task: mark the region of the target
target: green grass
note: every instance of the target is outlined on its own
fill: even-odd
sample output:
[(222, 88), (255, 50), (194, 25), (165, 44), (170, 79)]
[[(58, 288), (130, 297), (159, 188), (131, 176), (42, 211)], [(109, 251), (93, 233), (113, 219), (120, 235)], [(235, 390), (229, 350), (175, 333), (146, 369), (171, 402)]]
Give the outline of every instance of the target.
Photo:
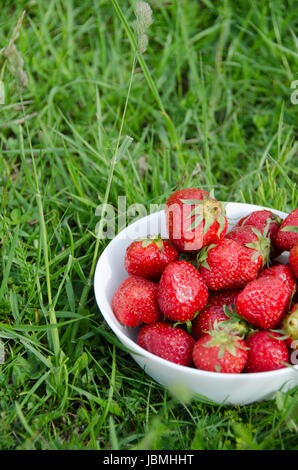
[[(5, 343), (6, 357), (0, 373), (0, 449), (297, 449), (297, 390), (278, 394), (275, 400), (238, 407), (217, 406), (197, 400), (182, 403), (149, 378), (132, 360), (103, 321), (90, 286), (96, 243), (94, 232), (99, 219), (94, 209), (106, 200), (116, 206), (118, 195), (126, 195), (128, 204), (162, 204), (175, 188), (195, 185), (215, 192), (218, 199), (254, 203), (289, 211), (297, 206), (297, 144), (295, 140), (298, 106), (291, 103), (291, 84), (297, 77), (297, 39), (294, 33), (298, 10), (294, 1), (251, 2), (195, 0), (152, 1), (154, 22), (149, 31), (149, 47), (136, 66), (121, 135), (134, 138), (128, 150), (109, 173), (116, 149), (134, 55), (123, 23), (110, 0), (51, 0), (43, 1), (6, 2), (0, 13), (0, 43), (5, 48), (23, 9), (27, 11), (16, 45), (23, 55), (29, 85), (20, 92), (15, 78), (6, 67), (4, 74), (6, 98), (0, 109), (1, 272), (0, 277), (0, 336)], [(118, 2), (129, 25), (134, 19), (132, 1)], [(98, 255), (107, 243), (99, 242)], [(111, 175), (110, 191), (105, 191)]]

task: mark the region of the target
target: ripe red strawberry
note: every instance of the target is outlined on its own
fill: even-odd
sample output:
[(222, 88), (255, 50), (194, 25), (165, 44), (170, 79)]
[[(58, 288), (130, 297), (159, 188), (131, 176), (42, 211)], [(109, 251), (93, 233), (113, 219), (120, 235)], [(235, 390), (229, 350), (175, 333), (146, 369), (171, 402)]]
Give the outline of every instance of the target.
[(167, 319), (176, 321), (185, 322), (192, 319), (196, 313), (200, 311), (206, 306), (208, 298), (208, 289), (198, 270), (190, 263), (186, 261), (177, 261), (167, 265), (161, 277), (157, 291), (157, 299), (160, 309)]
[(289, 264), (297, 280), (298, 278), (298, 243), (292, 248), (291, 248), (289, 256)]
[(298, 209), (293, 210), (283, 221), (277, 234), (275, 240), (276, 245), (283, 250), (287, 250), (288, 251), (295, 246), (298, 242)]
[(146, 325), (142, 327), (138, 335), (137, 344), (148, 351), (162, 358), (181, 365), (188, 366), (192, 366), (192, 352), (195, 342), (193, 338), (186, 332), (180, 328), (175, 327), (165, 322), (157, 322), (150, 325)]
[(193, 320), (191, 333), (194, 338), (197, 339), (208, 331), (213, 328), (215, 322), (219, 323), (223, 321), (228, 321), (230, 317), (225, 314), (224, 309), (224, 305), (228, 308), (232, 307), (240, 290), (235, 289), (233, 290), (220, 291), (211, 293), (208, 300), (208, 304), (202, 312)]
[(259, 267), (264, 266), (269, 260), (270, 251), (271, 245), (270, 238), (264, 235), (254, 227), (247, 225), (235, 227), (224, 237), (235, 241), (251, 250), (251, 255), (253, 260), (257, 260)]
[(264, 372), (279, 369), (285, 367), (284, 363), (289, 363), (289, 355), (287, 347), (283, 340), (277, 338), (282, 338), (281, 335), (275, 332), (258, 331), (252, 334), (246, 341), (246, 343), (249, 348), (247, 362), (245, 368), (245, 372)]
[(240, 226), (251, 226), (255, 228), (265, 236), (269, 237), (271, 242), (271, 246), (270, 255), (273, 259), (279, 256), (282, 251), (274, 244), (276, 236), (282, 221), (282, 219), (277, 215), (268, 210), (258, 210), (260, 211), (255, 211), (239, 220), (235, 227)]
[(277, 215), (268, 210), (258, 210), (260, 211), (255, 211), (239, 220), (235, 227), (242, 226), (252, 226), (255, 228), (265, 236), (269, 236), (272, 243), (273, 243), (282, 221), (282, 219)]
[(292, 271), (288, 265), (278, 264), (276, 265), (271, 267), (264, 270), (259, 274), (258, 278), (269, 277), (267, 276), (272, 277), (270, 276), (276, 277), (282, 281), (287, 287), (290, 295), (289, 301), (289, 303), (296, 292), (297, 288), (297, 286), (296, 281)]
[(199, 369), (216, 372), (227, 373), (239, 373), (244, 369), (247, 359), (248, 351), (244, 340), (237, 336), (234, 331), (227, 328), (215, 328), (199, 338), (193, 349), (193, 359), (195, 366)]
[(157, 303), (157, 284), (151, 281), (135, 276), (131, 276), (122, 282), (114, 294), (112, 300), (112, 308), (115, 315), (119, 322), (126, 326), (133, 327), (139, 326), (144, 323), (152, 323), (158, 320), (161, 315)]
[(286, 334), (289, 336), (285, 341), (288, 346), (294, 349), (298, 349), (298, 303), (295, 303), (289, 313), (287, 314), (282, 323), (282, 327)]
[(162, 273), (167, 264), (178, 259), (178, 251), (168, 240), (164, 240), (159, 236), (154, 236), (141, 240), (137, 240), (131, 243), (127, 249), (124, 261), (125, 268), (130, 275), (135, 275), (152, 280), (159, 280)]
[(275, 328), (281, 321), (287, 309), (290, 295), (288, 288), (281, 280), (273, 276), (264, 276), (248, 283), (237, 297), (236, 302), (236, 313), (242, 317), (254, 326), (264, 330)]
[(260, 263), (258, 258), (253, 261), (251, 254), (252, 250), (243, 246), (236, 242), (225, 238), (219, 242), (203, 249), (198, 258), (199, 270), (209, 289), (214, 290), (230, 289), (242, 287), (252, 280), (256, 278), (260, 267)]
[(208, 192), (196, 188), (180, 189), (172, 194), (166, 203), (165, 211), (169, 236), (170, 240), (177, 246), (180, 251), (191, 252), (196, 251), (207, 245), (223, 238), (227, 230), (227, 220), (225, 216), (225, 212), (220, 202), (210, 196)]

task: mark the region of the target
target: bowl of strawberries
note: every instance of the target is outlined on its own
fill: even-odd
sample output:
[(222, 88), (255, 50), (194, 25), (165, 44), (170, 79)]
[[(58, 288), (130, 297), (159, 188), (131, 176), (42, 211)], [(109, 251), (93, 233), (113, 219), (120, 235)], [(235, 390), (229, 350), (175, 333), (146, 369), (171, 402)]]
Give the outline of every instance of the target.
[(215, 199), (214, 195), (198, 188), (188, 188), (175, 191), (167, 201), (164, 210), (139, 219), (119, 233), (108, 245), (98, 260), (94, 281), (96, 301), (106, 322), (142, 369), (156, 381), (166, 387), (182, 383), (195, 396), (204, 397), (213, 402), (239, 405), (272, 398), (277, 390), (288, 390), (298, 385), (298, 304), (296, 299), (298, 268), (298, 208), (289, 214), (261, 206), (231, 202), (223, 204)]

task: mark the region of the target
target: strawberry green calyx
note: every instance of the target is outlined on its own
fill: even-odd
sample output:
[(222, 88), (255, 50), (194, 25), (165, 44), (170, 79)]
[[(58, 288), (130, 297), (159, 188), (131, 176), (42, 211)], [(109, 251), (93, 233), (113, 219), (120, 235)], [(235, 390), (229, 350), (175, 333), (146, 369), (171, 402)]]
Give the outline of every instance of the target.
[(141, 239), (137, 240), (142, 242), (142, 247), (145, 248), (146, 248), (153, 243), (156, 245), (159, 250), (159, 251), (164, 252), (164, 245), (163, 240), (161, 237), (161, 235), (150, 235), (143, 239)]
[(203, 199), (180, 199), (180, 202), (187, 205), (195, 206), (186, 219), (190, 219), (194, 217), (194, 220), (189, 224), (188, 230), (195, 230), (203, 222), (203, 234), (206, 235), (208, 231), (215, 221), (217, 221), (219, 225), (217, 233), (219, 238), (225, 227), (226, 223), (226, 213), (222, 203), (218, 201), (207, 195), (203, 195)]
[[(268, 332), (268, 336), (271, 338), (276, 339), (280, 341), (288, 340), (286, 339), (290, 338), (290, 335), (284, 330), (286, 329), (269, 329)], [(279, 336), (277, 337), (276, 335), (272, 335), (277, 333)], [(270, 332), (272, 333), (271, 335)]]
[(224, 321), (220, 323), (220, 327), (227, 327), (229, 328), (236, 333), (239, 337), (243, 339), (243, 338), (247, 337), (250, 331), (250, 327), (247, 321), (244, 320), (241, 316), (236, 313), (236, 309), (234, 304), (233, 304), (230, 309), (225, 305), (223, 306), (223, 310), (225, 314), (230, 319)]
[[(247, 247), (256, 250), (257, 254), (253, 255), (252, 260), (256, 259), (261, 253), (263, 260), (262, 266), (268, 265), (270, 254), (271, 245), (270, 238), (267, 238), (269, 237), (263, 235), (260, 231), (253, 227), (251, 229), (257, 237), (257, 240), (253, 242), (244, 244)], [(269, 230), (267, 228), (267, 231), (265, 229), (265, 233)]]
[(289, 232), (298, 233), (298, 226), (293, 226), (287, 225), (289, 226), (284, 226), (284, 227), (280, 229), (280, 231), (284, 231)]
[(225, 327), (221, 327), (215, 322), (213, 330), (209, 331), (208, 333), (211, 338), (208, 342), (204, 344), (204, 347), (209, 348), (219, 346), (218, 353), (218, 357), (219, 359), (223, 357), (226, 351), (232, 355), (236, 357), (237, 355), (237, 349), (241, 349), (245, 350), (249, 348), (239, 343), (241, 339), (235, 332), (232, 328)]
[(211, 244), (211, 245), (205, 247), (201, 249), (198, 253), (196, 257), (196, 265), (197, 267), (202, 266), (209, 270), (210, 270), (210, 267), (207, 261), (208, 255), (209, 250), (215, 247), (216, 246), (215, 244)]

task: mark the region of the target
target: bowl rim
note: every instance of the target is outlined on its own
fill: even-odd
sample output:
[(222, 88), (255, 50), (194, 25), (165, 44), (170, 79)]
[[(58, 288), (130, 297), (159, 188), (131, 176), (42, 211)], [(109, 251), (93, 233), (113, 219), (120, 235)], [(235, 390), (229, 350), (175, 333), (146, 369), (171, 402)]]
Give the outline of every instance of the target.
[[(128, 352), (149, 359), (159, 365), (183, 372), (200, 377), (218, 378), (224, 380), (229, 380), (232, 378), (240, 383), (251, 377), (262, 379), (271, 379), (276, 376), (280, 377), (283, 375), (290, 377), (291, 371), (298, 373), (298, 365), (290, 365), (277, 369), (271, 371), (257, 372), (227, 373), (223, 373), (212, 371), (207, 371), (193, 367), (177, 364), (162, 358), (148, 351), (141, 347), (132, 339), (125, 334), (119, 327), (117, 323), (119, 323), (114, 314), (111, 306), (107, 300), (100, 298), (96, 280), (98, 279), (101, 264), (112, 248), (115, 241), (119, 238), (123, 238), (123, 234), (129, 229), (133, 229), (133, 227), (152, 216), (159, 217), (165, 214), (163, 210), (153, 213), (141, 218), (129, 225), (117, 234), (108, 244), (101, 254), (97, 262), (93, 284), (96, 301), (101, 314), (115, 335), (121, 340), (122, 344), (127, 345)], [(289, 214), (275, 209), (253, 204), (234, 202), (230, 201), (225, 204), (246, 206), (255, 210), (268, 210), (275, 213), (284, 218)], [(104, 313), (107, 306), (110, 310), (109, 314)], [(120, 325), (129, 331), (132, 328)]]

